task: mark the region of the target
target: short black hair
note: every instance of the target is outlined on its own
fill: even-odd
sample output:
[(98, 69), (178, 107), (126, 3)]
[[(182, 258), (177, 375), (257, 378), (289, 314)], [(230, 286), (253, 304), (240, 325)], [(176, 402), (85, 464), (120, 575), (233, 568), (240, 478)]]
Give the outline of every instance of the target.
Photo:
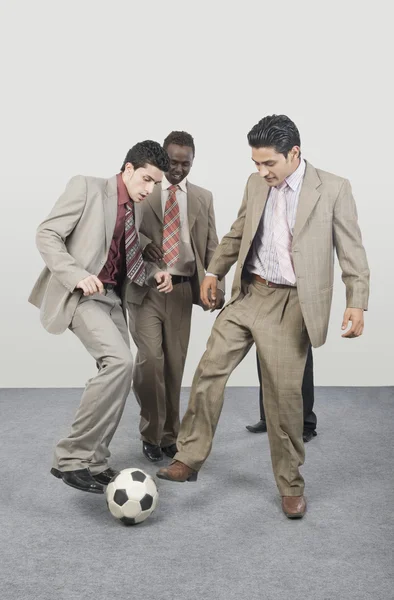
[(191, 148), (193, 152), (193, 158), (195, 155), (195, 149), (194, 140), (192, 136), (188, 133), (184, 131), (173, 131), (164, 139), (163, 147), (166, 151), (170, 144), (174, 144), (182, 146), (186, 146)]
[(121, 172), (124, 172), (126, 163), (131, 163), (135, 170), (149, 164), (156, 167), (163, 172), (168, 172), (170, 164), (168, 154), (159, 143), (151, 140), (146, 140), (136, 144), (128, 151), (121, 168)]
[(285, 115), (271, 115), (263, 118), (250, 130), (247, 136), (248, 140), (250, 146), (255, 148), (268, 147), (273, 147), (277, 153), (281, 153), (287, 158), (288, 152), (295, 146), (301, 146), (300, 134), (297, 127), (293, 121)]

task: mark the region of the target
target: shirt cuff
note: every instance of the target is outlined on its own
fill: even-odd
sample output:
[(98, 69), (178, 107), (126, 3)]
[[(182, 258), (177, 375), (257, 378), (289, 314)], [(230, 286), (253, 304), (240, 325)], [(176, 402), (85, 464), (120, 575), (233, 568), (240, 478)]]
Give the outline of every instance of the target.
[(207, 272), (206, 275), (207, 276), (212, 276), (218, 278), (218, 276), (212, 273)]

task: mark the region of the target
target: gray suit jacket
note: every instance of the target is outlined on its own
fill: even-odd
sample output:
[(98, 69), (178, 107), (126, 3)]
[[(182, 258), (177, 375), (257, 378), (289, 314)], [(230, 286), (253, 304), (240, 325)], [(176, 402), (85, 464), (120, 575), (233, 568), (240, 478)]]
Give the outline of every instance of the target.
[[(40, 318), (45, 329), (51, 333), (60, 334), (69, 326), (82, 293), (76, 286), (79, 281), (92, 274), (98, 275), (106, 262), (115, 226), (117, 214), (117, 185), (116, 176), (106, 179), (78, 175), (72, 178), (49, 215), (38, 228), (36, 238), (37, 246), (46, 265), (34, 286), (28, 301), (40, 309)], [(159, 269), (154, 263), (145, 263), (147, 271), (147, 282), (155, 286), (154, 275)]]
[[(201, 306), (205, 309), (200, 300), (200, 286), (205, 276), (205, 271), (211, 259), (218, 244), (215, 221), (212, 193), (205, 189), (187, 182), (187, 200), (188, 220), (192, 247), (194, 252), (196, 263), (196, 271), (191, 281), (193, 299), (193, 303)], [(157, 185), (147, 199), (136, 206), (136, 223), (138, 223), (141, 245), (143, 247), (152, 241), (158, 246), (162, 247), (163, 229), (163, 213), (161, 201), (161, 186)], [(128, 301), (140, 305), (149, 289), (146, 285), (141, 287), (131, 282), (127, 287), (126, 296)], [(219, 286), (224, 294), (225, 288), (224, 279)], [(166, 269), (164, 263), (159, 263), (160, 268)]]
[[(356, 207), (348, 180), (315, 168), (308, 162), (300, 194), (293, 237), (292, 250), (299, 298), (303, 316), (312, 345), (318, 347), (324, 344), (327, 336), (333, 289), (334, 259), (334, 248), (337, 254), (346, 288), (346, 307), (367, 309), (369, 292), (369, 269), (358, 223)], [(255, 173), (249, 177), (238, 217), (228, 234), (224, 236), (208, 267), (208, 271), (216, 274), (221, 278), (227, 273), (232, 265), (237, 262), (230, 303), (234, 302), (240, 295), (243, 269), (265, 207), (270, 188), (259, 174)]]

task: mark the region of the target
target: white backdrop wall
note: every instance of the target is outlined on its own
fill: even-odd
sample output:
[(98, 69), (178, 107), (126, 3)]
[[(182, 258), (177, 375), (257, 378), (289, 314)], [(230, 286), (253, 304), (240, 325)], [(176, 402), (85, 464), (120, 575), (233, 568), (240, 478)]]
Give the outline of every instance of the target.
[[(245, 2), (116, 1), (15, 1), (1, 2), (0, 36), (2, 68), (1, 121), (1, 354), (0, 387), (81, 387), (96, 369), (93, 361), (70, 332), (54, 337), (40, 326), (38, 310), (27, 303), (27, 296), (43, 265), (34, 242), (36, 225), (46, 216), (70, 177), (79, 173), (106, 177), (116, 174), (129, 147), (142, 139), (162, 140), (173, 129), (185, 129), (195, 137), (196, 159), (189, 180), (213, 191), (219, 238), (228, 230), (238, 211), (246, 179), (253, 169), (245, 134), (263, 115), (275, 113), (287, 113), (300, 127), (303, 155), (315, 166), (349, 178), (357, 201), (361, 228), (372, 272), (370, 309), (366, 316), (365, 336), (357, 340), (341, 340), (341, 323), (346, 301), (338, 268), (328, 342), (315, 353), (316, 385), (394, 385), (392, 344), (394, 328), (391, 316), (394, 293), (392, 266), (394, 254), (392, 172), (393, 141), (392, 48), (388, 2), (374, 1), (373, 6), (355, 2)], [(189, 386), (215, 317), (195, 308), (184, 383)], [(229, 385), (258, 385), (253, 350), (231, 377)]]

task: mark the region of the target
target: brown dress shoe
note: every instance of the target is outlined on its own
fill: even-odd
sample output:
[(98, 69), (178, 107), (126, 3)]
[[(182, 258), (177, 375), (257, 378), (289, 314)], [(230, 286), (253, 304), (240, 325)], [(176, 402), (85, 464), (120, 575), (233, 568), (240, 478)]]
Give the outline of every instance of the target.
[(289, 519), (293, 519), (302, 518), (306, 511), (306, 502), (304, 496), (282, 496), (282, 509), (284, 513)]
[(184, 481), (196, 482), (198, 473), (183, 463), (179, 461), (175, 461), (168, 466), (169, 467), (161, 468), (156, 474), (158, 478), (176, 482), (186, 482)]

